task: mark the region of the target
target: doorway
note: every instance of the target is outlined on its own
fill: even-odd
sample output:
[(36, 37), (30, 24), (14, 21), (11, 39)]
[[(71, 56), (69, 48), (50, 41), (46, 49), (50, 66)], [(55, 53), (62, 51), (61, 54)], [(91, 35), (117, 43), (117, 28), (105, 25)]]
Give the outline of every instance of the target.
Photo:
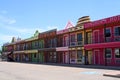
[(99, 63), (100, 65), (100, 61), (99, 50), (95, 50), (94, 53), (94, 64), (98, 65)]
[(97, 31), (94, 31), (93, 37), (95, 37), (93, 39), (94, 43), (99, 43), (99, 30), (95, 30)]

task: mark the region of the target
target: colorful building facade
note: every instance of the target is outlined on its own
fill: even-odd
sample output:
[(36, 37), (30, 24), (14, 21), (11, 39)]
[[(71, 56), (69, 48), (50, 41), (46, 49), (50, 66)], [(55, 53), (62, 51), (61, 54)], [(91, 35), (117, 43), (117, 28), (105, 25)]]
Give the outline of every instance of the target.
[[(66, 26), (68, 28), (61, 30), (57, 31), (57, 29), (55, 29), (40, 33), (37, 30), (33, 37), (27, 39), (16, 41), (13, 40), (13, 42), (5, 45), (3, 45), (3, 54), (9, 54), (12, 50), (13, 52), (12, 56), (15, 61), (24, 62), (28, 62), (47, 63), (54, 63), (73, 64), (88, 64), (95, 65), (120, 66), (120, 15), (116, 16), (94, 21), (90, 21), (90, 20), (89, 16), (86, 16), (79, 18), (77, 23), (74, 27), (73, 24), (72, 27)], [(69, 22), (70, 26), (72, 26), (71, 25)]]

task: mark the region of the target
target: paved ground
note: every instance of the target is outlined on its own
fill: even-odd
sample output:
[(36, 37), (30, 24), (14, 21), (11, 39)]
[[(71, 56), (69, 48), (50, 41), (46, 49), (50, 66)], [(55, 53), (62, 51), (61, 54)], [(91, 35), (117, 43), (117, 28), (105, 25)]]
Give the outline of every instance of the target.
[(120, 80), (120, 78), (109, 77), (103, 76), (104, 73), (108, 73), (116, 71), (117, 70), (112, 70), (100, 69), (96, 69), (82, 68), (72, 67), (56, 66), (45, 65), (39, 64), (40, 65), (36, 64), (32, 64), (18, 63), (4, 62), (0, 62), (0, 80)]

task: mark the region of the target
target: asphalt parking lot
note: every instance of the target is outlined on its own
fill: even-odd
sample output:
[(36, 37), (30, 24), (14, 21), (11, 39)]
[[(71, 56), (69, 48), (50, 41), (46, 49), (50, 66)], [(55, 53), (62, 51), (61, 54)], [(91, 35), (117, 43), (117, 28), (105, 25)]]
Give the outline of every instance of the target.
[(41, 64), (30, 64), (22, 63), (6, 62), (0, 62), (0, 80), (120, 80), (120, 78), (111, 77), (103, 76), (104, 73), (108, 73), (116, 71), (114, 70), (101, 69), (97, 69), (81, 68), (74, 67), (58, 66), (47, 65)]

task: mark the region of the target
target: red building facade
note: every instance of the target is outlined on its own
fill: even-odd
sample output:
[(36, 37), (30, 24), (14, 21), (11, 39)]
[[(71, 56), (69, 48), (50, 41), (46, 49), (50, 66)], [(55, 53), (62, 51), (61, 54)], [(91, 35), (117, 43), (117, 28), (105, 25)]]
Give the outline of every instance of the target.
[[(86, 42), (85, 46), (84, 44), (85, 51), (86, 49), (86, 53), (88, 54), (90, 53), (87, 53), (88, 51), (92, 51), (91, 52), (92, 55), (90, 56), (92, 61), (92, 64), (99, 65), (113, 65), (120, 66), (120, 15), (116, 16), (115, 16), (99, 20), (91, 22), (84, 24), (85, 31), (86, 30), (91, 30), (90, 33), (91, 35), (88, 37), (85, 38), (90, 38), (88, 39), (92, 41), (89, 43)], [(88, 56), (87, 57), (88, 59)]]

